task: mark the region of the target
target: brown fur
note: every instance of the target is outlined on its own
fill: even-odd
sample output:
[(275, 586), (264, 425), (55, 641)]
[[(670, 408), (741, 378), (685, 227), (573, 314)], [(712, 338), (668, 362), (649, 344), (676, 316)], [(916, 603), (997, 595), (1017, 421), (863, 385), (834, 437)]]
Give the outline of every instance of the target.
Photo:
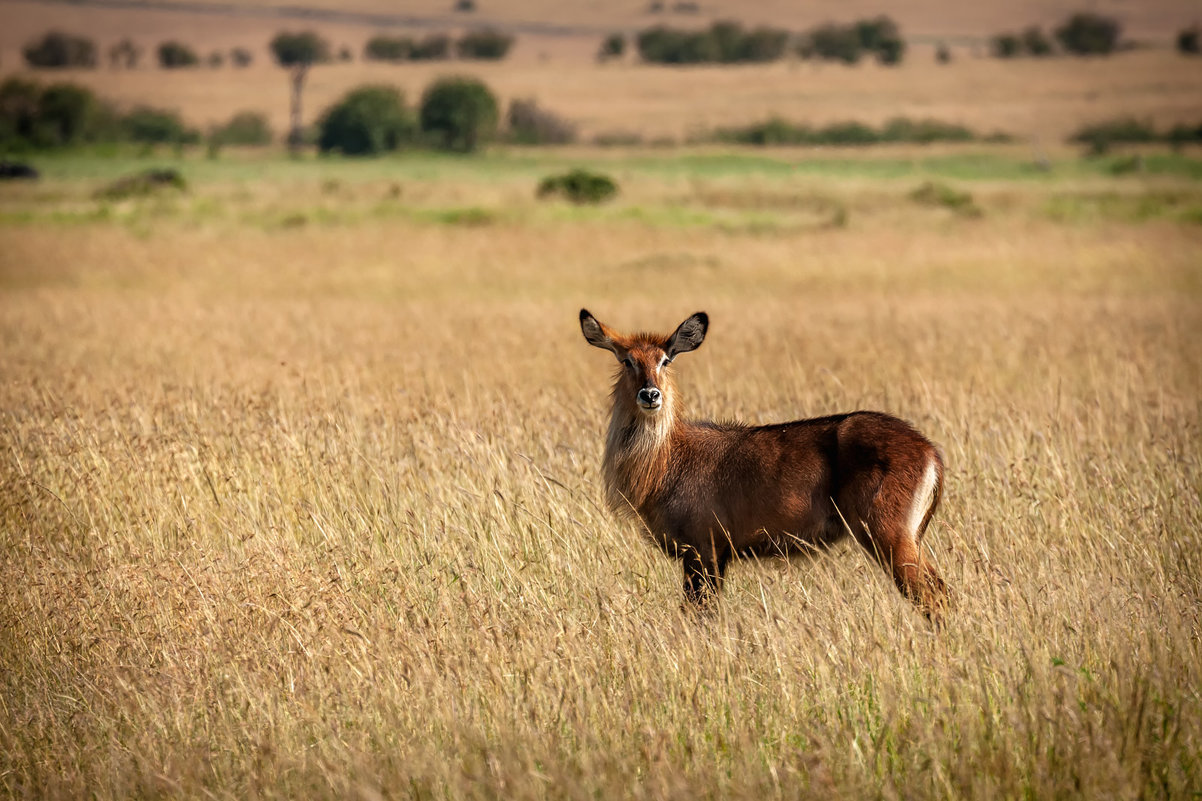
[[(899, 590), (929, 616), (937, 616), (946, 595), (943, 580), (921, 553), (921, 538), (938, 504), (943, 484), (943, 462), (936, 448), (906, 421), (878, 412), (862, 411), (764, 426), (685, 421), (679, 417), (677, 393), (670, 377), (670, 359), (702, 344), (709, 318), (701, 312), (685, 321), (672, 336), (618, 334), (581, 310), (581, 327), (589, 343), (612, 351), (621, 363), (613, 386), (611, 418), (605, 445), (604, 474), (609, 505), (618, 513), (637, 517), (664, 552), (683, 560), (686, 597), (700, 605), (720, 588), (727, 564), (734, 554), (792, 554), (831, 544), (850, 532), (891, 574)], [(658, 390), (663, 405), (653, 410), (640, 407), (640, 394)]]

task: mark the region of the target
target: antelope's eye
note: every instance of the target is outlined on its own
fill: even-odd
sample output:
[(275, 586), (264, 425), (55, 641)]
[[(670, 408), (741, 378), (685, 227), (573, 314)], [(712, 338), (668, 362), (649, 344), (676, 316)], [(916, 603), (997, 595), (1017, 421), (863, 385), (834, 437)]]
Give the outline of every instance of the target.
[(622, 361), (623, 366), (633, 369), (633, 361), (629, 358), (623, 358)]
[(662, 369), (666, 367), (671, 364), (671, 359), (666, 355), (661, 358), (661, 360), (659, 364), (659, 368)]

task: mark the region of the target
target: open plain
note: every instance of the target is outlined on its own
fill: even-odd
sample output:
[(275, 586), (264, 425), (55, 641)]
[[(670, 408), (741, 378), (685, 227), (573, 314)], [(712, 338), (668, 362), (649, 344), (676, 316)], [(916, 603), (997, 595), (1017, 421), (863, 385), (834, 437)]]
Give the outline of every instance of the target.
[[(1000, 148), (882, 151), (871, 157), (730, 151), (498, 153), (471, 159), (414, 154), (380, 161), (292, 161), (267, 155), (183, 160), (189, 191), (114, 202), (92, 192), (140, 160), (69, 155), (44, 161), (47, 181), (0, 194), (0, 335), (3, 339), (0, 505), (0, 784), (8, 796), (841, 798), (1188, 797), (1202, 783), (1201, 537), (1199, 184), (1191, 157), (1148, 154), (1143, 175), (1111, 175), (1120, 158), (1058, 161), (1046, 173)], [(683, 614), (678, 568), (601, 508), (599, 461), (612, 358), (582, 341), (575, 314), (584, 303), (619, 326), (669, 328), (697, 308), (712, 314), (710, 339), (675, 366), (693, 414), (760, 422), (874, 407), (911, 419), (943, 448), (948, 488), (926, 544), (956, 595), (944, 630), (933, 631), (862, 552), (846, 544), (806, 562), (737, 563), (714, 615)], [(620, 179), (621, 199), (596, 209), (541, 203), (532, 195), (538, 176), (586, 158)], [(973, 194), (973, 214), (918, 202), (923, 183), (950, 183)]]
[[(759, 150), (712, 146), (493, 148), (469, 157), (410, 151), (379, 159), (289, 158), (278, 150), (97, 148), (33, 156), (43, 180), (0, 184), (0, 796), (16, 798), (797, 799), (1196, 798), (1202, 785), (1202, 165), (1197, 148), (1128, 150), (1087, 158), (1062, 143), (1079, 125), (1129, 113), (1157, 124), (1197, 123), (1202, 71), (1162, 46), (1100, 59), (1003, 62), (972, 57), (959, 39), (953, 66), (930, 61), (931, 36), (985, 37), (998, 7), (922, 3), (902, 22), (926, 38), (902, 68), (776, 65), (678, 70), (591, 62), (597, 30), (610, 19), (591, 4), (572, 17), (586, 31), (525, 40), (503, 64), (387, 67), (359, 62), (313, 69), (306, 96), (311, 114), (362, 81), (400, 83), (412, 101), (438, 71), (473, 71), (508, 99), (531, 96), (593, 133), (632, 130), (650, 141), (777, 114), (811, 123), (927, 116), (1014, 135), (1014, 143)], [(603, 508), (600, 466), (613, 359), (582, 339), (576, 316), (583, 305), (618, 328), (668, 330), (698, 309), (712, 319), (707, 342), (673, 366), (691, 416), (763, 423), (865, 408), (906, 417), (942, 448), (947, 488), (924, 543), (953, 593), (943, 628), (931, 628), (860, 548), (846, 543), (802, 561), (744, 560), (732, 565), (720, 603), (706, 615), (683, 610), (679, 567)], [(122, 104), (169, 105), (200, 126), (249, 107), (286, 121), (286, 78), (263, 54), (249, 70), (56, 72)], [(278, 23), (80, 6), (71, 11), (94, 36), (164, 38), (179, 25), (210, 47), (265, 43)], [(581, 165), (611, 175), (621, 187), (616, 200), (591, 208), (535, 198), (540, 179)], [(16, 48), (64, 5), (5, 1), (0, 66), (12, 73)], [(188, 185), (118, 199), (101, 191), (118, 177), (162, 165), (178, 168)], [(1166, 39), (1180, 23), (1178, 3), (1142, 3), (1131, 30)], [(560, 12), (530, 0), (494, 17), (507, 26)], [(1020, 28), (1035, 4), (1017, 4), (1009, 19)]]

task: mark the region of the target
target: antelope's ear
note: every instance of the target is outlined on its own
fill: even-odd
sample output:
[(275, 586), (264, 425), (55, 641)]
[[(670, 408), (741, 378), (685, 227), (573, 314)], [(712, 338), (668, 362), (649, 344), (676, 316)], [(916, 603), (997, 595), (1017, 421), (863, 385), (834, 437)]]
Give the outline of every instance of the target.
[(708, 329), (708, 315), (704, 312), (697, 312), (680, 324), (676, 330), (667, 341), (665, 350), (670, 358), (674, 358), (677, 354), (692, 351), (699, 347), (703, 342)]
[(614, 340), (609, 330), (597, 320), (585, 309), (580, 310), (580, 323), (583, 335), (590, 344), (596, 347), (616, 352)]

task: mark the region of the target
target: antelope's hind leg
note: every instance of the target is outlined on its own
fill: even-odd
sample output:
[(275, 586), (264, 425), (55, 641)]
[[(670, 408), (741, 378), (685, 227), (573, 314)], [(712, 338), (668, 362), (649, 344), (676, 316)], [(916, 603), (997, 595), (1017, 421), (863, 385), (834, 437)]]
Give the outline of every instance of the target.
[(902, 532), (899, 542), (888, 550), (880, 553), (881, 560), (891, 572), (894, 581), (900, 592), (913, 603), (929, 619), (936, 621), (941, 617), (947, 598), (946, 585), (935, 567), (923, 557), (919, 541), (907, 532)]
[(941, 467), (937, 456), (932, 456), (924, 467), (917, 482), (904, 480), (894, 473), (884, 476), (872, 502), (872, 511), (864, 517), (867, 535), (856, 537), (891, 574), (898, 590), (932, 621), (939, 621), (947, 600), (946, 585), (935, 566), (924, 558), (921, 547), (921, 539), (937, 506), (941, 492)]

